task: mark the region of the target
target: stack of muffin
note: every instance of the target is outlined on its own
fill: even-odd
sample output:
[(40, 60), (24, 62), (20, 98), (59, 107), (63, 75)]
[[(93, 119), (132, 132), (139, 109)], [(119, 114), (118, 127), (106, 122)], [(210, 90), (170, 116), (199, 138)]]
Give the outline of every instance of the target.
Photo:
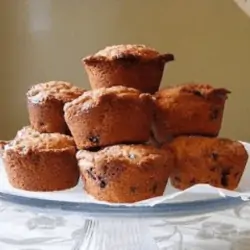
[(237, 187), (249, 156), (243, 145), (237, 142), (226, 139), (217, 138), (221, 127), (225, 102), (230, 91), (222, 88), (216, 89), (209, 85), (199, 84), (183, 84), (158, 91), (166, 62), (174, 61), (173, 54), (161, 54), (155, 50), (142, 45), (119, 45), (109, 47), (83, 59), (83, 65), (88, 75), (92, 91), (86, 91), (66, 82), (55, 81), (34, 85), (27, 94), (30, 125), (20, 130), (12, 141), (2, 143), (2, 156), (9, 181), (15, 188), (34, 191), (50, 191), (61, 190), (73, 187), (78, 183), (78, 177), (82, 176), (84, 190), (97, 199), (112, 202), (134, 202), (162, 195), (169, 178), (174, 186), (180, 189), (184, 189), (199, 183), (207, 183), (217, 187), (232, 189)]
[(154, 134), (157, 141), (163, 143), (162, 148), (171, 147), (174, 152), (176, 160), (176, 167), (172, 170), (170, 178), (172, 185), (179, 189), (185, 189), (197, 184), (206, 183), (216, 187), (234, 190), (237, 188), (248, 159), (248, 154), (243, 145), (239, 142), (217, 137), (220, 131), (223, 117), (225, 102), (230, 91), (222, 88), (215, 88), (206, 84), (185, 84), (162, 90), (155, 94), (156, 102), (156, 109), (153, 127)]

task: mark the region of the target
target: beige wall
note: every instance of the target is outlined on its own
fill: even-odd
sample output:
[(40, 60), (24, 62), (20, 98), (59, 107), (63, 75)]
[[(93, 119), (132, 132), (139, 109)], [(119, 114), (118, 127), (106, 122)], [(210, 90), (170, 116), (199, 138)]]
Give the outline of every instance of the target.
[(154, 0), (70, 0), (0, 0), (0, 48), (1, 52), (0, 69), (0, 110), (1, 114), (0, 127), (0, 139), (12, 138), (16, 130), (27, 123), (27, 116), (25, 104), (25, 92), (30, 85), (43, 81), (54, 79), (68, 80), (89, 88), (85, 73), (82, 69), (80, 62), (80, 58), (107, 45), (119, 43), (145, 43), (163, 51), (173, 52), (176, 56), (176, 62), (170, 65), (164, 76), (162, 84), (179, 83), (192, 80), (211, 83), (217, 86), (224, 86), (232, 90), (225, 113), (222, 135), (243, 140), (250, 140), (250, 102), (248, 98), (250, 94), (250, 19), (230, 0)]

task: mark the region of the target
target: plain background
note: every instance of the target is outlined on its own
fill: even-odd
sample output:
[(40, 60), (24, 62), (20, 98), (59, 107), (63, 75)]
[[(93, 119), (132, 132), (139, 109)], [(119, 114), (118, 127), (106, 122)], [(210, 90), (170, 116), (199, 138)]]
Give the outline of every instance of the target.
[(221, 135), (240, 140), (250, 141), (250, 18), (245, 15), (232, 0), (132, 0), (18, 0), (0, 0), (0, 50), (1, 54), (0, 67), (0, 110), (1, 114), (0, 127), (0, 139), (9, 139), (13, 137), (17, 130), (28, 123), (25, 95), (28, 88), (33, 84), (50, 80), (66, 80), (89, 89), (87, 78), (80, 62), (81, 58), (98, 50), (108, 45), (123, 43), (142, 43), (154, 47), (162, 52), (171, 52), (175, 54), (177, 60), (165, 70), (162, 86), (193, 81), (209, 83), (215, 86), (226, 87), (232, 91), (227, 103)]

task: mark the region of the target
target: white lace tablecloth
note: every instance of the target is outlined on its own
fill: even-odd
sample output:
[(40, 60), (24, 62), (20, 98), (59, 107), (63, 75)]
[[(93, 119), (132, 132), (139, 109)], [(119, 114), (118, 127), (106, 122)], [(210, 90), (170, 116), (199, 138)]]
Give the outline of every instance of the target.
[(175, 250), (250, 250), (250, 205), (246, 204), (233, 210), (197, 216), (151, 220), (143, 219), (90, 219), (77, 212), (65, 212), (58, 210), (44, 210), (16, 205), (0, 201), (0, 250), (105, 250), (138, 250), (152, 250), (156, 249)]

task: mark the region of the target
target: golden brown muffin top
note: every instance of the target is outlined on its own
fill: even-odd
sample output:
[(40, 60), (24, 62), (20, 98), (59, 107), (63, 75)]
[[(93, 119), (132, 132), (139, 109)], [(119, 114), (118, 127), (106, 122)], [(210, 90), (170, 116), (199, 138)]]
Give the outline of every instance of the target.
[(208, 84), (187, 83), (183, 84), (182, 84), (165, 88), (159, 91), (155, 94), (156, 99), (161, 99), (174, 97), (180, 95), (192, 95), (198, 97), (202, 97), (206, 99), (223, 99), (223, 100), (227, 99), (227, 95), (232, 92), (224, 88), (215, 88), (212, 86)]
[(32, 128), (28, 127), (24, 127), (24, 128), (17, 132), (17, 134), (15, 138), (7, 144), (4, 146), (4, 150), (9, 150), (7, 149), (16, 150), (20, 152), (25, 153), (31, 151), (29, 150), (38, 151), (60, 150), (75, 147), (75, 143), (72, 137), (65, 135), (57, 133), (40, 133), (33, 130)]
[[(248, 158), (248, 154), (243, 144), (238, 141), (236, 141), (226, 138), (221, 138), (215, 137), (217, 138), (198, 136), (179, 136), (174, 139), (171, 143), (167, 143), (161, 147), (163, 148), (171, 146), (170, 147), (176, 152), (189, 152), (193, 150), (197, 147), (199, 147), (200, 148), (196, 150), (204, 150), (204, 156), (208, 154), (209, 155), (213, 158), (218, 157), (219, 157), (221, 152), (229, 152), (233, 153), (234, 156), (243, 156), (246, 162)], [(232, 155), (228, 155), (229, 158)]]
[(128, 54), (137, 56), (150, 58), (154, 58), (159, 55), (160, 55), (160, 53), (154, 49), (141, 44), (135, 45), (132, 44), (122, 45), (123, 44), (119, 45), (108, 46), (102, 50), (98, 51), (95, 55), (96, 56), (102, 56), (106, 57), (110, 59), (114, 58), (121, 54)]
[(125, 60), (127, 59), (131, 61), (134, 59), (151, 60), (151, 59), (160, 58), (165, 62), (174, 60), (174, 56), (171, 54), (163, 54), (161, 55), (158, 51), (153, 48), (147, 47), (146, 45), (140, 44), (119, 44), (121, 45), (116, 45), (108, 46), (101, 50), (95, 54), (82, 59), (85, 62), (91, 61), (93, 59), (99, 59), (112, 60), (110, 61), (117, 60)]
[(166, 150), (159, 149), (152, 146), (139, 144), (141, 145), (120, 145), (110, 146), (100, 150), (96, 152), (92, 152), (84, 150), (78, 151), (77, 156), (79, 167), (83, 168), (83, 169), (102, 162), (104, 163), (121, 162), (125, 163), (129, 165), (136, 165), (137, 167), (146, 166), (151, 167), (150, 163), (157, 162), (161, 163), (167, 160), (173, 161), (174, 155), (173, 157), (172, 151), (166, 152)]
[[(34, 135), (38, 135), (41, 134), (30, 127), (32, 126), (26, 126), (24, 127), (18, 131), (17, 132), (16, 136), (15, 136), (14, 140), (16, 139), (25, 137)], [(0, 156), (2, 156), (4, 150), (6, 145), (10, 144), (13, 142), (11, 141), (0, 141)]]
[(71, 84), (72, 83), (61, 81), (48, 81), (50, 82), (40, 83), (35, 85), (30, 88), (26, 95), (30, 101), (34, 102), (34, 103), (46, 101), (47, 99), (52, 98), (63, 102), (64, 103), (71, 101), (81, 95), (84, 91), (84, 90)]
[(18, 131), (17, 132), (16, 136), (14, 137), (16, 138), (27, 137), (25, 136), (39, 135), (40, 133), (32, 128), (31, 126), (26, 126), (24, 127)]
[(107, 88), (103, 88), (87, 91), (82, 94), (82, 95), (75, 99), (71, 102), (66, 103), (64, 106), (64, 112), (72, 107), (75, 107), (79, 105), (83, 105), (82, 107), (83, 109), (91, 107), (105, 100), (107, 102), (114, 98), (135, 98), (139, 100), (142, 99), (146, 98), (151, 100), (152, 102), (152, 97), (150, 94), (142, 93), (139, 90), (122, 86), (112, 86), (114, 87)]

